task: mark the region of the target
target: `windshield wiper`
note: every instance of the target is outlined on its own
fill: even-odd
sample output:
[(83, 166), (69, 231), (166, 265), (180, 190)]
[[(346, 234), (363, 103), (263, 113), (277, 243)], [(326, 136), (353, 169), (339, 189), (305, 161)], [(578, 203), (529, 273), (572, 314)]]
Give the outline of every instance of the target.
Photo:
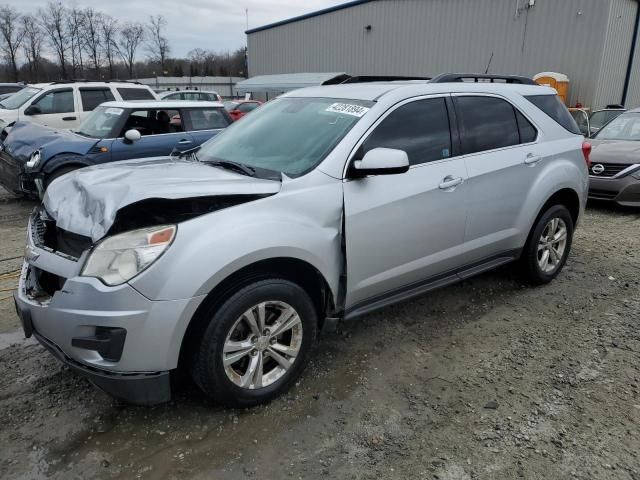
[(198, 160), (197, 154), (196, 153), (201, 147), (202, 146), (198, 146), (185, 150), (180, 150), (176, 147), (175, 146), (168, 156), (172, 157), (176, 156), (179, 158), (191, 156), (192, 157), (196, 160)]
[(209, 165), (223, 168), (236, 171), (251, 177), (255, 176), (256, 172), (255, 168), (247, 165), (232, 161), (226, 160), (213, 160), (209, 161), (201, 161)]

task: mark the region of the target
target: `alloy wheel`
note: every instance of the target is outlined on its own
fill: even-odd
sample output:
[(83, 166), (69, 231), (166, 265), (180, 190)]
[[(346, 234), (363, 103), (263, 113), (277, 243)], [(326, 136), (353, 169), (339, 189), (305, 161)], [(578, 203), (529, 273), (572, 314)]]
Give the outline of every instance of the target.
[(539, 268), (546, 274), (553, 273), (559, 266), (562, 260), (567, 244), (567, 236), (568, 232), (567, 227), (563, 219), (556, 217), (549, 221), (543, 230), (538, 243), (537, 258)]
[(269, 386), (280, 379), (291, 367), (299, 354), (302, 343), (303, 330), (300, 316), (293, 307), (286, 303), (278, 301), (268, 301), (257, 304), (242, 314), (234, 323), (226, 338), (223, 349), (223, 363), (226, 375), (236, 386), (247, 389), (257, 389)]

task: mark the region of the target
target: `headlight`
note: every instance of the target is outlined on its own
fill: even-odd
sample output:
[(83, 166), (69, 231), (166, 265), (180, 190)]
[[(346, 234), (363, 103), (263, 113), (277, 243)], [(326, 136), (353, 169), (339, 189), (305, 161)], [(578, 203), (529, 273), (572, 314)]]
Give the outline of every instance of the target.
[(165, 225), (136, 230), (116, 235), (108, 238), (99, 243), (92, 251), (84, 266), (81, 275), (100, 278), (105, 284), (112, 286), (119, 285), (126, 282), (144, 270), (157, 260), (170, 245), (175, 236), (177, 225)]
[(638, 167), (635, 171), (631, 173), (631, 176), (635, 178), (640, 180), (640, 167)]
[(35, 168), (39, 163), (41, 159), (41, 154), (40, 150), (35, 150), (32, 154), (30, 158), (26, 163), (27, 168)]

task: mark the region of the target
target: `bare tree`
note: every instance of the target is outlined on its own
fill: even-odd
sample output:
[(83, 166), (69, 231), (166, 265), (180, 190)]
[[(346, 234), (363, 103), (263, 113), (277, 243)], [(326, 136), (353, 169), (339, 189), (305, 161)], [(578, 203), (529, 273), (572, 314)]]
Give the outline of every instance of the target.
[(116, 19), (110, 16), (105, 14), (102, 18), (100, 25), (101, 42), (109, 71), (109, 78), (112, 79), (115, 77), (115, 64), (118, 47), (116, 41), (116, 36), (118, 32), (118, 23)]
[(11, 73), (14, 81), (18, 81), (17, 55), (25, 34), (24, 30), (20, 26), (21, 15), (13, 7), (5, 6), (0, 7), (0, 34), (1, 40), (0, 47), (2, 54), (5, 58), (11, 69)]
[(73, 7), (68, 11), (67, 24), (71, 53), (71, 60), (72, 76), (75, 78), (84, 76), (83, 47), (83, 42), (82, 38), (84, 17), (82, 10), (76, 7)]
[(82, 39), (84, 48), (90, 61), (94, 67), (96, 78), (100, 79), (100, 69), (102, 61), (102, 49), (100, 28), (101, 28), (103, 14), (90, 7), (86, 7), (83, 11)]
[(50, 45), (54, 50), (59, 63), (61, 76), (62, 79), (67, 79), (67, 68), (66, 70), (67, 51), (69, 47), (69, 41), (66, 18), (67, 14), (67, 10), (62, 3), (57, 3), (52, 1), (48, 3), (46, 8), (39, 10), (38, 16), (40, 17), (40, 22), (47, 36)]
[(24, 15), (22, 18), (22, 29), (24, 32), (23, 51), (29, 71), (29, 76), (31, 81), (37, 81), (39, 76), (40, 70), (41, 56), (44, 39), (42, 31), (35, 16), (31, 15)]
[(150, 16), (149, 24), (147, 26), (147, 30), (148, 34), (147, 39), (148, 40), (147, 47), (150, 59), (160, 64), (162, 73), (164, 74), (167, 60), (170, 51), (170, 47), (167, 39), (164, 35), (164, 30), (167, 25), (165, 18), (161, 15), (156, 16)]
[(129, 78), (133, 78), (133, 70), (137, 51), (144, 40), (145, 36), (145, 28), (141, 23), (135, 22), (125, 23), (120, 32), (118, 46), (118, 51), (127, 68)]

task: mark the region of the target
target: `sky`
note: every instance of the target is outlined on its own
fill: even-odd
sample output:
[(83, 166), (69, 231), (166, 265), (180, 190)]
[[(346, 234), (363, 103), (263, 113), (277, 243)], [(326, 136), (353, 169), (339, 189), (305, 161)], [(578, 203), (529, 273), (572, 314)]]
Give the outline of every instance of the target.
[[(168, 23), (166, 34), (172, 49), (172, 57), (182, 57), (195, 48), (211, 49), (217, 51), (232, 51), (246, 44), (246, 22), (245, 9), (249, 9), (249, 28), (253, 28), (292, 17), (346, 2), (348, 0), (105, 0), (78, 0), (74, 2), (62, 0), (65, 5), (83, 7), (91, 7), (109, 14), (121, 22), (132, 21), (145, 22), (150, 15), (164, 15)], [(37, 9), (46, 5), (47, 0), (0, 0), (0, 4), (9, 4), (22, 13), (34, 13)]]

